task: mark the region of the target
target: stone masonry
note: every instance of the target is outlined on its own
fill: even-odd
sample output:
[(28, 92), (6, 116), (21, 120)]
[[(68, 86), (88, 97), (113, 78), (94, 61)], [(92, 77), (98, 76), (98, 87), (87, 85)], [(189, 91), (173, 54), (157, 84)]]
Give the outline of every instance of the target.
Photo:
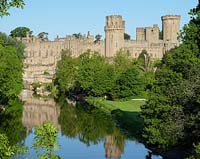
[(159, 28), (156, 24), (151, 27), (144, 27), (136, 28), (136, 40), (124, 40), (125, 26), (125, 22), (122, 18), (122, 16), (116, 15), (106, 16), (105, 35), (105, 40), (102, 40), (94, 44), (94, 36), (90, 35), (89, 33), (80, 38), (76, 38), (75, 36), (67, 36), (63, 38), (58, 37), (53, 41), (43, 40), (39, 38), (35, 37), (30, 37), (27, 33), (27, 36), (21, 40), (26, 46), (26, 57), (24, 61), (24, 78), (25, 86), (29, 87), (31, 83), (36, 82), (48, 83), (52, 81), (53, 75), (54, 77), (57, 62), (61, 57), (61, 51), (65, 49), (71, 50), (73, 57), (77, 57), (87, 50), (97, 51), (103, 56), (110, 58), (114, 57), (117, 51), (121, 49), (128, 51), (132, 58), (137, 58), (142, 51), (142, 50), (146, 50), (153, 59), (161, 59), (166, 51), (176, 47), (179, 45), (178, 36), (180, 28), (180, 16), (176, 15), (170, 15), (162, 16), (162, 29), (163, 37), (161, 40), (159, 37)]

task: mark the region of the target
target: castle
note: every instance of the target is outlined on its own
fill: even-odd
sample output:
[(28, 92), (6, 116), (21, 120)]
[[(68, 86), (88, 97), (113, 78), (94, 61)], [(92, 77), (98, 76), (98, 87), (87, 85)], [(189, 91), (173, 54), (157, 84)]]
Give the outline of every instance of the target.
[[(53, 41), (44, 40), (40, 38), (36, 37), (31, 37), (27, 34), (26, 38), (22, 38), (22, 42), (26, 45), (26, 57), (24, 63), (25, 67), (24, 74), (24, 79), (26, 83), (41, 82), (51, 82), (52, 79), (55, 72), (57, 61), (60, 60), (62, 50), (67, 49), (71, 50), (73, 57), (77, 57), (87, 50), (97, 51), (103, 56), (110, 58), (114, 57), (117, 51), (121, 49), (128, 51), (131, 58), (137, 58), (142, 51), (142, 50), (146, 50), (152, 59), (161, 59), (166, 51), (176, 47), (179, 45), (178, 36), (180, 29), (180, 16), (176, 15), (170, 15), (162, 16), (162, 38), (159, 37), (159, 28), (156, 24), (151, 27), (140, 28), (136, 28), (136, 40), (124, 40), (125, 26), (125, 22), (122, 18), (122, 16), (116, 15), (106, 16), (105, 33), (105, 40), (101, 40), (95, 43), (94, 40), (94, 36), (88, 34), (80, 38), (76, 38), (75, 36), (67, 36), (63, 38), (58, 37)], [(49, 72), (46, 74), (43, 72)]]

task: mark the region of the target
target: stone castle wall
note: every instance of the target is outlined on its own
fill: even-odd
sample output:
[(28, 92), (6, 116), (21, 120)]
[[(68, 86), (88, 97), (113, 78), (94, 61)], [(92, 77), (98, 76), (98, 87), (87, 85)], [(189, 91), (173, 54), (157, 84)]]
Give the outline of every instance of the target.
[(25, 69), (24, 70), (24, 79), (25, 83), (42, 82), (51, 82), (53, 77), (55, 73), (56, 67), (58, 61), (61, 57), (61, 51), (67, 49), (71, 50), (73, 57), (78, 57), (84, 52), (89, 49), (93, 51), (97, 51), (103, 56), (110, 58), (114, 57), (117, 51), (121, 49), (127, 50), (132, 58), (137, 58), (142, 51), (142, 50), (146, 50), (153, 59), (161, 59), (167, 50), (169, 50), (179, 45), (178, 36), (180, 28), (180, 16), (174, 15), (169, 15), (161, 17), (162, 21), (163, 38), (159, 40), (159, 28), (156, 24), (151, 27), (147, 27), (143, 28), (141, 27), (136, 29), (136, 40), (124, 40), (125, 26), (125, 22), (122, 18), (122, 16), (116, 15), (106, 17), (105, 34), (105, 39), (94, 44), (94, 37), (89, 34), (80, 38), (77, 38), (73, 36), (67, 36), (63, 38), (58, 37), (53, 41), (45, 41), (36, 37), (29, 37), (29, 35), (25, 38), (21, 39), (26, 46), (26, 58), (24, 62)]

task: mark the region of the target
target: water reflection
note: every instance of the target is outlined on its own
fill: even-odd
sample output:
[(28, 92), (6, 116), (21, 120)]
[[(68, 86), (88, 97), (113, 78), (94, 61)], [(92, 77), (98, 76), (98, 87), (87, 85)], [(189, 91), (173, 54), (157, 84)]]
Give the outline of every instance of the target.
[(59, 128), (60, 132), (59, 137), (60, 150), (56, 153), (63, 158), (90, 159), (106, 159), (110, 158), (115, 159), (124, 159), (135, 158), (135, 155), (139, 159), (145, 159), (148, 151), (143, 145), (131, 140), (117, 127), (110, 114), (106, 114), (98, 109), (90, 106), (84, 105), (71, 106), (65, 103), (60, 103), (57, 107), (55, 101), (51, 99), (45, 100), (30, 98), (26, 98), (23, 111), (22, 123), (27, 130), (27, 137), (25, 141), (26, 145), (30, 148), (30, 154), (29, 158), (37, 158), (35, 151), (30, 147), (33, 142), (34, 135), (31, 130), (36, 126), (41, 124), (46, 121), (50, 121)]
[(104, 113), (97, 109), (91, 109), (87, 110), (83, 109), (84, 108), (80, 106), (75, 108), (75, 107), (67, 105), (63, 106), (62, 106), (60, 115), (59, 120), (61, 127), (62, 134), (67, 136), (74, 137), (78, 137), (80, 141), (84, 143), (88, 146), (92, 144), (97, 144), (103, 140), (104, 141), (105, 155), (106, 158), (111, 158), (116, 159), (120, 158), (122, 153), (123, 153), (124, 149), (125, 138), (123, 133), (118, 129), (116, 127), (110, 115)]
[(24, 126), (27, 130), (28, 132), (32, 130), (35, 126), (43, 124), (45, 121), (49, 121), (51, 122), (59, 128), (58, 119), (58, 118), (60, 114), (60, 110), (53, 99), (44, 100), (33, 98), (27, 98), (23, 107), (23, 111), (22, 122)]
[(0, 114), (0, 133), (2, 134), (6, 134), (9, 140), (9, 142), (11, 145), (15, 145), (18, 143), (22, 144), (24, 139), (26, 138), (26, 131), (22, 124), (22, 120), (21, 122), (22, 116), (22, 108), (23, 103), (19, 100), (16, 99), (11, 102), (9, 107), (7, 107), (5, 112)]
[[(123, 152), (124, 147), (120, 147), (117, 143), (118, 139), (119, 138), (115, 138), (117, 137), (111, 135), (107, 135), (105, 138), (104, 144), (105, 152), (105, 157), (108, 158), (115, 158), (117, 159), (121, 157), (121, 155)], [(124, 139), (122, 142), (124, 143)], [(124, 144), (122, 145), (124, 146)]]

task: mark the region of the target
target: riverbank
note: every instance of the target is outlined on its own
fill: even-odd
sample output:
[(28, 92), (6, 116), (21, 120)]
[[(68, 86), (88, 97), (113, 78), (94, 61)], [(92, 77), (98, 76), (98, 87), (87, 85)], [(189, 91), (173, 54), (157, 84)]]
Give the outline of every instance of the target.
[(131, 136), (135, 136), (140, 137), (143, 125), (143, 121), (141, 117), (140, 116), (141, 109), (140, 107), (145, 104), (145, 101), (130, 100), (126, 101), (111, 101), (100, 98), (89, 97), (86, 101), (90, 104), (106, 112), (106, 113), (110, 113), (116, 121), (119, 126), (127, 131), (127, 133), (131, 135)]

